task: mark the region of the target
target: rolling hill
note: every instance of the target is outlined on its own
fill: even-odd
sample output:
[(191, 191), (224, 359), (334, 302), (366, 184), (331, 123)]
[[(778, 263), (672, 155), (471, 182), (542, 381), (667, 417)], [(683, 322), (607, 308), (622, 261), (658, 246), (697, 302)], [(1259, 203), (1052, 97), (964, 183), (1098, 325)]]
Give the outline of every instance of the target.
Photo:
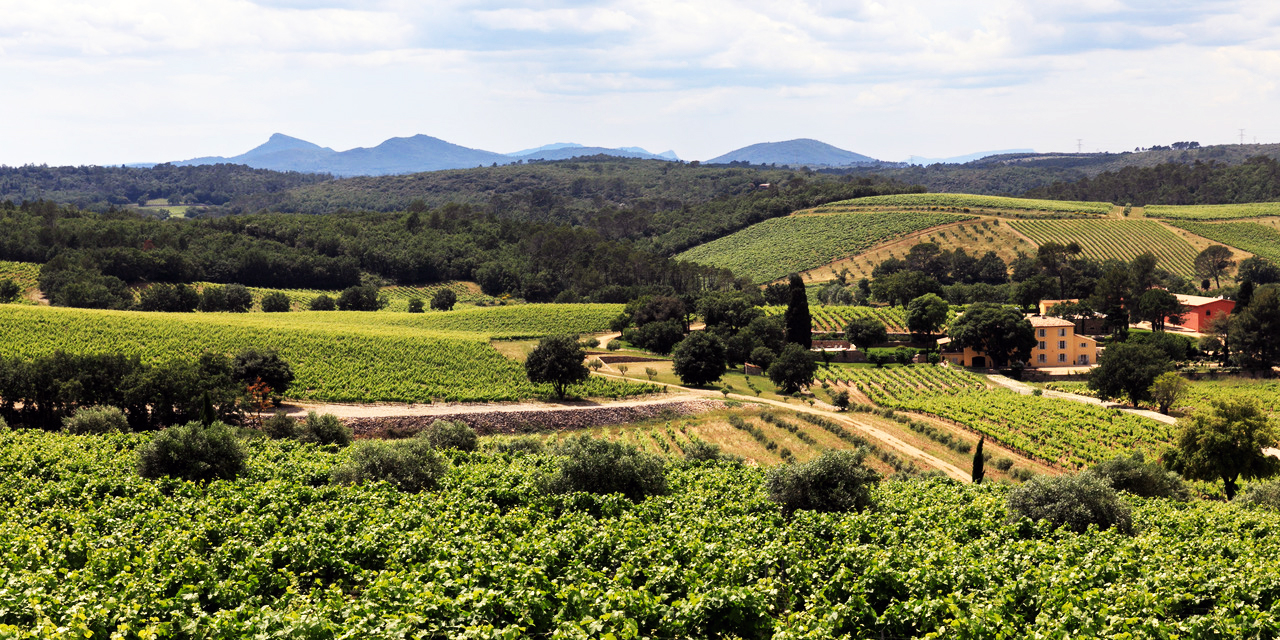
[(708, 160), (708, 164), (725, 164), (733, 162), (767, 165), (772, 164), (798, 166), (812, 166), (841, 167), (876, 164), (880, 162), (871, 157), (842, 149), (814, 139), (796, 139), (791, 141), (759, 143), (735, 150)]

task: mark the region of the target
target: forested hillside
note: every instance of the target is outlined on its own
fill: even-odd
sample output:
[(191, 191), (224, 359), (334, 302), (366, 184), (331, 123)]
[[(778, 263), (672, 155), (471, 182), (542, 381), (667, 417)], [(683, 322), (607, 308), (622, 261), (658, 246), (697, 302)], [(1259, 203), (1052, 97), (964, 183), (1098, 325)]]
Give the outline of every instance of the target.
[(223, 205), (235, 199), (255, 194), (268, 194), (329, 180), (331, 176), (255, 169), (240, 165), (178, 166), (164, 164), (149, 168), (84, 166), (53, 167), (32, 165), (17, 167), (0, 166), (0, 200), (17, 202), (43, 200), (101, 210), (113, 205), (141, 204), (154, 199), (166, 199), (171, 204)]
[(1257, 156), (1235, 166), (1213, 162), (1196, 162), (1192, 164), (1167, 163), (1151, 167), (1131, 167), (1112, 172), (1105, 172), (1091, 178), (1086, 177), (1074, 182), (1060, 182), (1028, 191), (1028, 197), (1072, 200), (1083, 198), (1138, 205), (1156, 204), (1169, 205), (1232, 204), (1280, 200), (1280, 163), (1270, 157)]
[(923, 191), (907, 183), (878, 176), (826, 175), (800, 170), (737, 166), (710, 167), (661, 161), (598, 156), (586, 159), (391, 176), (337, 180), (238, 202), (237, 210), (269, 210), (300, 213), (327, 213), (343, 210), (401, 211), (429, 209), (449, 203), (469, 204), (502, 219), (560, 223), (590, 228), (609, 238), (639, 240), (639, 245), (667, 255), (765, 220), (805, 208), (852, 197)]
[[(721, 270), (674, 261), (606, 237), (590, 229), (496, 218), (470, 205), (448, 205), (427, 213), (346, 213), (321, 216), (294, 214), (259, 214), (200, 220), (156, 220), (127, 210), (101, 214), (42, 203), (0, 204), (0, 260), (43, 263), (41, 286), (55, 303), (116, 308), (126, 283), (205, 281), (267, 287), (336, 289), (355, 285), (368, 275), (401, 284), (428, 283), (450, 280), (476, 280), (489, 295), (511, 294), (532, 301), (549, 300), (566, 291), (569, 299), (585, 298), (624, 303), (644, 288), (659, 287), (681, 292), (731, 284), (732, 276)], [(53, 290), (64, 289), (81, 300), (101, 301), (92, 304), (61, 302)], [(101, 295), (86, 296), (89, 288)]]

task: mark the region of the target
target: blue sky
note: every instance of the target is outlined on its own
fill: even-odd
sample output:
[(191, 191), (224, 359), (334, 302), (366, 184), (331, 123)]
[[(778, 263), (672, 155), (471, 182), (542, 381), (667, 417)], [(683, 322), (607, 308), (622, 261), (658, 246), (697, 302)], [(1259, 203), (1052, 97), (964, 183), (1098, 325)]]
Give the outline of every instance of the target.
[(666, 1), (575, 2), (272, 0), (0, 0), (0, 164), (102, 164), (240, 154), (278, 131), (338, 149), (374, 145), (389, 137), (425, 133), (463, 145), (504, 152), (557, 142), (672, 149), (685, 159), (704, 159), (756, 142), (811, 137), (878, 158), (941, 157), (991, 149), (1075, 150), (1078, 137), (1086, 150), (1118, 151), (1187, 139), (1207, 144), (1236, 142), (1238, 128), (1246, 128), (1246, 141), (1280, 142), (1280, 3), (1257, 0), (1009, 0), (836, 2)]

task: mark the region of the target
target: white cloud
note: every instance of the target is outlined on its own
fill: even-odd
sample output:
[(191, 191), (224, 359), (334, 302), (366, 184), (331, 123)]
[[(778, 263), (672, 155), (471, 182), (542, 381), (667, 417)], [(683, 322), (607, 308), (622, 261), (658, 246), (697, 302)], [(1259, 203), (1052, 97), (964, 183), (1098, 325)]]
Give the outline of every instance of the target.
[(337, 148), (373, 145), (387, 137), (423, 132), (470, 146), (500, 149), (536, 146), (552, 140), (672, 149), (689, 158), (709, 157), (758, 140), (814, 137), (877, 157), (939, 156), (1000, 147), (1069, 148), (1079, 136), (1116, 150), (1180, 139), (1216, 140), (1241, 126), (1263, 128), (1280, 102), (1280, 4), (1265, 0), (914, 0), (888, 1), (754, 0), (437, 0), (318, 0), (8, 0), (0, 24), (0, 86), (23, 88), (23, 100), (0, 101), (0, 121), (6, 122), (0, 162), (113, 162), (239, 153), (279, 130)]

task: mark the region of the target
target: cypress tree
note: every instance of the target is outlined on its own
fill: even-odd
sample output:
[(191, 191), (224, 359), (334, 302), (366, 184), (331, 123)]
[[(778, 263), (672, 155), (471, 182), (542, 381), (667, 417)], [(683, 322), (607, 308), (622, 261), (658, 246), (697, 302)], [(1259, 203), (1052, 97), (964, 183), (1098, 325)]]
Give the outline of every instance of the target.
[(975, 484), (980, 484), (984, 477), (985, 473), (983, 453), (983, 445), (986, 437), (982, 437), (976, 447), (973, 459), (972, 470), (972, 482)]
[(202, 397), (202, 405), (200, 413), (200, 422), (207, 427), (217, 421), (217, 415), (212, 405), (209, 393), (205, 391)]
[(787, 309), (784, 315), (784, 320), (787, 342), (798, 344), (808, 351), (812, 345), (812, 322), (809, 310), (807, 294), (803, 281), (798, 274), (791, 274), (789, 281), (789, 292), (790, 296)]

